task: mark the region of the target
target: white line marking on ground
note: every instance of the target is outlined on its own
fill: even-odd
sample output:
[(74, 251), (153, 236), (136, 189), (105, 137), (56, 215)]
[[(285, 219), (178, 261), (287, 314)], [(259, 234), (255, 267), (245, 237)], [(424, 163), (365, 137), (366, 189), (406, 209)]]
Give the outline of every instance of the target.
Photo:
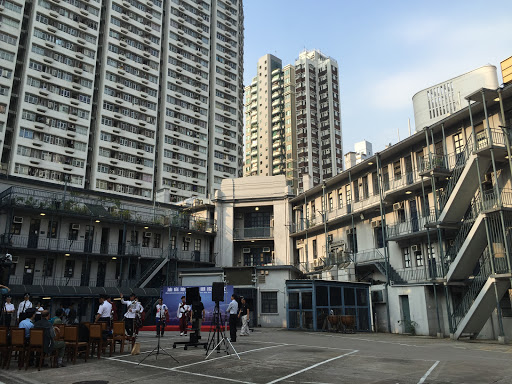
[(365, 338), (353, 337), (340, 336), (328, 335), (322, 335), (322, 334), (306, 332), (307, 334), (326, 337), (331, 337), (331, 338), (335, 337), (340, 338), (351, 340), (358, 340), (375, 343), (391, 344), (405, 346), (420, 348), (423, 348), (432, 347), (432, 345), (419, 345), (405, 344), (403, 343), (386, 341), (369, 339)]
[(273, 384), (284, 380), (317, 367), (319, 366), (330, 362), (341, 358), (358, 352), (358, 350), (351, 350), (353, 351), (344, 354), (324, 361), (305, 368), (303, 369), (288, 375), (277, 379), (267, 383), (268, 384)]
[(119, 362), (132, 364), (135, 365), (139, 365), (143, 367), (147, 367), (165, 370), (170, 371), (187, 374), (199, 376), (212, 378), (220, 380), (246, 384), (254, 384), (254, 383), (242, 381), (226, 378), (196, 373), (185, 371), (181, 371), (180, 372), (179, 367), (174, 368), (170, 368), (153, 365), (135, 362), (136, 361), (131, 361), (121, 360), (117, 358), (110, 357), (109, 360), (119, 361)]
[[(196, 365), (204, 363), (221, 359), (229, 357), (234, 356), (233, 354), (228, 354), (230, 355), (225, 355), (220, 357), (212, 358), (214, 359), (202, 360), (197, 362), (184, 365), (178, 367), (175, 369), (182, 369), (182, 368)], [(284, 346), (288, 345), (286, 344), (279, 344), (281, 345), (276, 345), (272, 346), (259, 348), (241, 352), (237, 353), (240, 355), (252, 352), (273, 348)]]
[(255, 384), (251, 382), (250, 382), (235, 380), (236, 379), (223, 378), (215, 376), (204, 374), (197, 373), (193, 373), (186, 371), (182, 371), (176, 368), (176, 369), (173, 370), (180, 373), (189, 374), (210, 378), (218, 379), (221, 380), (234, 382), (246, 384)]
[(314, 348), (322, 349), (337, 350), (344, 350), (351, 351), (354, 349), (348, 348), (344, 348), (328, 347), (322, 346), (306, 345), (300, 344), (280, 343), (275, 342), (259, 341), (255, 341), (255, 340), (251, 342), (260, 343), (279, 344), (287, 346), (309, 347)]
[(426, 379), (430, 374), (437, 366), (440, 362), (441, 361), (436, 361), (430, 368), (423, 376), (419, 381), (418, 384), (420, 384), (424, 383)]

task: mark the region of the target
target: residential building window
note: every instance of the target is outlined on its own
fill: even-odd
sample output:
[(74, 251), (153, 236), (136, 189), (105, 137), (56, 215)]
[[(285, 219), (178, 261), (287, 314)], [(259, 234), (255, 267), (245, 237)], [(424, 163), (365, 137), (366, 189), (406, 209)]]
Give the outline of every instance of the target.
[(11, 232), (14, 235), (20, 235), (21, 233), (22, 223), (15, 223), (13, 220)]
[(351, 188), (350, 184), (349, 184), (345, 186), (346, 192), (346, 198), (347, 206), (350, 206), (352, 201)]
[(194, 242), (194, 251), (201, 251), (201, 239), (195, 239)]
[(375, 244), (376, 248), (383, 248), (384, 246), (383, 238), (382, 233), (382, 228), (380, 227), (376, 227), (378, 228), (374, 228), (374, 232)]
[(333, 198), (332, 193), (329, 193), (328, 196), (328, 202), (329, 206), (328, 207), (329, 211), (332, 211), (333, 209)]
[(343, 208), (343, 195), (342, 190), (340, 187), (338, 190), (338, 207), (339, 209)]
[(142, 247), (149, 247), (150, 242), (151, 238), (152, 237), (143, 236)]
[(161, 234), (159, 234), (155, 233), (154, 235), (153, 233), (153, 248), (160, 248), (161, 246)]
[(76, 240), (78, 239), (79, 225), (71, 223), (69, 225), (68, 240)]
[(421, 246), (418, 246), (418, 249), (414, 252), (416, 261), (416, 266), (420, 267), (424, 265), (421, 248)]
[(43, 276), (47, 277), (51, 277), (53, 275), (54, 259), (50, 258), (46, 259), (45, 258), (43, 265)]
[(404, 268), (409, 268), (413, 265), (411, 265), (411, 261), (410, 248), (408, 247), (402, 249), (403, 257), (403, 262)]
[(176, 236), (171, 236), (170, 243), (170, 248), (172, 249), (176, 249)]
[(264, 313), (278, 313), (277, 297), (277, 293), (278, 292), (275, 291), (271, 292), (261, 292), (261, 312)]
[(354, 202), (358, 202), (359, 200), (359, 191), (358, 180), (357, 180), (353, 182), (354, 184)]
[(348, 230), (347, 238), (348, 248), (350, 252), (354, 254), (358, 252), (357, 233), (356, 228), (352, 228)]
[(58, 222), (53, 220), (48, 223), (47, 239), (48, 238), (56, 238), (57, 236), (57, 230)]
[(138, 231), (131, 231), (130, 240), (131, 244), (133, 245), (137, 244), (138, 240)]
[(313, 259), (317, 259), (318, 256), (317, 251), (317, 240), (315, 240), (317, 239), (313, 240), (313, 245), (312, 243), (313, 249)]
[(64, 277), (72, 278), (74, 274), (75, 262), (75, 260), (66, 260), (65, 264)]
[(182, 250), (184, 251), (188, 251), (189, 249), (190, 242), (185, 240), (187, 240), (187, 238), (185, 237), (183, 237), (183, 241)]

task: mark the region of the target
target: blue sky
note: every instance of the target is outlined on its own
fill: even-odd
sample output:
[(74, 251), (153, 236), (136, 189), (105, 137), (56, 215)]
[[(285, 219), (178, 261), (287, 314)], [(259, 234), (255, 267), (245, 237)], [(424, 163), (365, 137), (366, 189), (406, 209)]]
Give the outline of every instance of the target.
[(283, 60), (283, 65), (294, 62), (301, 50), (318, 49), (337, 60), (340, 68), (340, 94), (344, 151), (352, 150), (355, 142), (365, 139), (372, 142), (374, 151), (382, 150), (387, 143), (397, 143), (399, 130), (401, 140), (408, 135), (408, 117), (414, 133), (414, 119), (411, 99), (414, 93), (429, 86), (489, 63), (498, 67), (498, 79), (502, 83), (499, 62), (512, 55), (512, 20), (509, 16), (512, 8), (510, 1), (420, 1), (306, 0), (244, 0), (245, 34), (244, 84), (248, 84), (255, 75), (257, 59), (267, 53), (274, 54)]

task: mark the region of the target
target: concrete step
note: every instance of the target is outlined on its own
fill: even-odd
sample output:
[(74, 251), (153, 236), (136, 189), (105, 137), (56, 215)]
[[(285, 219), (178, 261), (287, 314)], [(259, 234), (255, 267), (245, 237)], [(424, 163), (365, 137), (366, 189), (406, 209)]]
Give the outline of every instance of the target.
[(458, 223), (464, 215), (479, 185), (478, 171), (477, 164), (478, 163), (480, 170), (480, 175), (483, 176), (491, 164), (491, 159), (487, 157), (474, 154), (472, 154), (468, 159), (464, 168), (440, 215), (439, 220), (442, 223)]
[(510, 287), (510, 281), (508, 278), (502, 279), (498, 279), (494, 277), (489, 277), (484, 286), (476, 298), (466, 314), (459, 324), (454, 334), (456, 340), (464, 334), (470, 334), (477, 335), (483, 327), (496, 307), (496, 294), (494, 284), (496, 284), (496, 288), (500, 299)]
[(446, 278), (448, 283), (455, 280), (465, 280), (471, 275), (479, 258), (487, 245), (487, 240), (485, 226), (485, 214), (480, 214), (476, 219), (459, 251), (458, 252), (456, 257), (452, 262), (449, 267)]

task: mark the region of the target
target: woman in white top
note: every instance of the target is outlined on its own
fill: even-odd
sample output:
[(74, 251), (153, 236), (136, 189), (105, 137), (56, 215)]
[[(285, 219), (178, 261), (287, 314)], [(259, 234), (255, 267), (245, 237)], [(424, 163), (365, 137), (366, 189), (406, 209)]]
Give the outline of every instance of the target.
[(12, 319), (12, 316), (15, 312), (15, 308), (14, 304), (11, 303), (11, 297), (7, 296), (2, 310), (3, 314), (3, 325), (7, 327), (10, 327)]

